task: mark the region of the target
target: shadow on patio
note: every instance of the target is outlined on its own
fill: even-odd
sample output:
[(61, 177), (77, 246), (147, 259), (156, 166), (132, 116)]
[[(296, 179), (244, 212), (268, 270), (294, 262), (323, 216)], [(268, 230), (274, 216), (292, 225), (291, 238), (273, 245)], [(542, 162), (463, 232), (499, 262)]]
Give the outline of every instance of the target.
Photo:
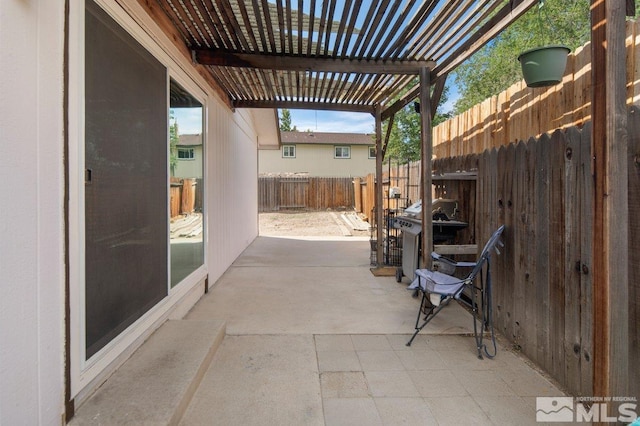
[[(465, 310), (455, 304), (446, 309), (423, 330), (411, 348), (404, 346), (413, 329), (418, 301), (392, 277), (374, 277), (368, 269), (368, 240), (356, 238), (281, 238), (259, 237), (243, 254), (182, 321), (174, 322), (202, 324), (216, 319), (226, 322), (226, 335), (214, 355), (204, 356), (212, 359), (210, 366), (201, 366), (171, 416), (150, 423), (160, 424), (174, 422), (186, 425), (220, 424), (291, 425), (394, 424), (536, 424), (535, 396), (558, 396), (564, 394), (522, 359), (500, 343), (496, 359), (477, 360), (472, 330), (472, 319)], [(121, 423), (147, 419), (141, 409), (140, 396), (123, 398), (114, 411), (108, 412), (103, 394), (109, 394), (111, 379), (78, 411), (77, 423)], [(190, 349), (172, 348), (175, 357)], [(164, 368), (160, 359), (156, 373), (161, 375)], [(155, 336), (137, 352), (143, 352)], [(135, 361), (137, 353), (127, 363)]]

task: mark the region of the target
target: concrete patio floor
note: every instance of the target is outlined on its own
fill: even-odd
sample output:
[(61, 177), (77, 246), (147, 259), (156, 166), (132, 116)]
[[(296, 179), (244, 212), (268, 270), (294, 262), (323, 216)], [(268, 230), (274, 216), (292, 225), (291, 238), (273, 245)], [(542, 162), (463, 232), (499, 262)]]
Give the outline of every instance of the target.
[[(457, 425), (463, 424), (496, 425), (536, 425), (536, 396), (564, 396), (563, 392), (499, 340), (496, 359), (477, 360), (470, 315), (456, 303), (449, 306), (422, 331), (411, 347), (404, 346), (413, 330), (419, 301), (392, 277), (375, 277), (369, 270), (369, 242), (362, 238), (321, 237), (291, 238), (258, 237), (181, 322), (198, 324), (225, 322), (226, 335), (188, 397), (188, 405), (182, 396), (182, 409), (164, 424), (178, 422), (182, 425)], [(92, 421), (97, 418), (109, 418), (119, 424), (128, 424), (122, 403), (111, 417), (106, 417), (106, 408), (93, 408), (90, 400), (80, 410), (76, 424), (109, 424)], [(98, 389), (92, 400), (105, 402)], [(163, 424), (160, 420), (147, 424)]]
[(423, 330), (411, 347), (404, 346), (414, 326), (418, 302), (394, 277), (374, 277), (369, 270), (369, 241), (350, 238), (283, 238), (261, 237), (255, 241), (188, 315), (188, 319), (225, 319), (227, 334), (182, 420), (183, 425), (219, 424), (268, 425), (359, 425), (536, 424), (535, 396), (562, 396), (562, 392), (521, 358), (501, 345), (496, 359), (477, 360), (470, 315), (458, 305), (449, 306)]

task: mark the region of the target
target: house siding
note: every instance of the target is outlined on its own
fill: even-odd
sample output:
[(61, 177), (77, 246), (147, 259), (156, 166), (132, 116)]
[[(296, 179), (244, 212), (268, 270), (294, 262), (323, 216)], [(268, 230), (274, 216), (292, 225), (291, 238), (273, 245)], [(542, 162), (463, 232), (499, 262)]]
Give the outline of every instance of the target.
[[(331, 144), (291, 144), (296, 146), (296, 158), (283, 158), (282, 149), (276, 150), (263, 149), (259, 151), (259, 170), (260, 174), (279, 173), (306, 173), (310, 176), (327, 177), (359, 177), (375, 172), (375, 159), (369, 159), (369, 146), (365, 145)], [(334, 158), (334, 146), (351, 146), (351, 158)]]
[(174, 176), (181, 178), (190, 178), (203, 176), (203, 150), (201, 145), (196, 146), (180, 146), (180, 148), (193, 149), (194, 151), (194, 159), (179, 159), (178, 158)]
[(207, 156), (209, 174), (206, 178), (209, 183), (207, 187), (207, 196), (209, 249), (207, 261), (210, 285), (216, 282), (231, 264), (258, 235), (257, 142), (257, 136), (252, 126), (251, 115), (246, 111), (233, 113), (220, 104), (209, 110), (209, 116)]
[[(0, 55), (8, 60), (0, 61), (0, 88), (7, 101), (0, 104), (1, 154), (7, 160), (2, 170), (2, 202), (0, 206), (3, 242), (0, 246), (0, 278), (3, 293), (0, 301), (0, 424), (60, 425), (64, 418), (65, 363), (65, 343), (68, 338), (73, 346), (79, 331), (73, 328), (70, 336), (65, 336), (65, 262), (69, 263), (71, 282), (78, 281), (79, 258), (77, 242), (84, 231), (75, 217), (82, 208), (70, 193), (69, 220), (66, 212), (65, 161), (69, 161), (69, 179), (71, 186), (81, 186), (83, 173), (77, 154), (66, 155), (65, 116), (65, 96), (69, 96), (69, 135), (78, 134), (82, 126), (76, 106), (80, 97), (68, 92), (78, 92), (73, 75), (67, 90), (64, 73), (65, 1), (34, 0), (30, 2), (0, 1)], [(151, 320), (120, 348), (110, 364), (94, 363), (93, 380), (72, 385), (77, 406), (97, 386), (167, 318), (183, 315), (202, 293), (202, 280), (208, 275), (211, 286), (258, 234), (257, 203), (257, 137), (252, 117), (248, 111), (231, 112), (213, 92), (204, 92), (207, 107), (206, 174), (207, 182), (206, 201), (207, 250), (205, 266), (186, 286), (171, 293), (168, 302), (152, 310)], [(146, 34), (146, 46), (153, 39), (154, 50), (178, 61), (181, 75), (191, 79), (200, 89), (208, 87), (186, 58), (182, 58), (165, 36), (157, 31), (154, 23), (142, 10), (137, 1), (99, 0), (128, 20), (126, 27), (135, 37)], [(83, 1), (70, 2), (70, 74), (77, 74), (82, 67), (75, 20), (83, 13)], [(78, 312), (77, 297), (71, 291), (71, 311)], [(69, 151), (73, 149), (77, 136), (69, 140)], [(70, 246), (66, 247), (67, 227)]]
[(2, 224), (2, 243), (0, 247), (0, 281), (2, 288), (0, 305), (0, 425), (59, 425), (63, 408), (64, 382), (63, 364), (64, 346), (64, 222), (63, 113), (64, 1), (0, 1), (0, 88), (4, 101), (0, 105), (0, 152), (3, 158), (0, 218)]

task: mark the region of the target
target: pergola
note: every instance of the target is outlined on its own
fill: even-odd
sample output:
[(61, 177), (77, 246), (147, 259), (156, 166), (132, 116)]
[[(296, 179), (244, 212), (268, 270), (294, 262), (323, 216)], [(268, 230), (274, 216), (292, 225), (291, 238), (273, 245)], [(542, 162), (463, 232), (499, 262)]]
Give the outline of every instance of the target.
[[(384, 0), (363, 2), (358, 0), (278, 0), (271, 2), (264, 0), (158, 0), (147, 7), (155, 18), (202, 70), (231, 108), (274, 108), (333, 110), (371, 113), (376, 118), (376, 182), (382, 182), (382, 162), (387, 148), (382, 136), (382, 121), (393, 118), (396, 112), (418, 97), (422, 106), (422, 148), (423, 253), (431, 252), (431, 121), (449, 73), (534, 5), (539, 0)], [(376, 185), (376, 223), (382, 224), (382, 185)], [(377, 226), (377, 258), (382, 259), (382, 226)]]
[[(382, 181), (382, 163), (386, 146), (382, 133), (382, 123), (416, 98), (420, 100), (422, 133), (423, 265), (428, 262), (423, 253), (431, 252), (431, 164), (432, 150), (431, 121), (449, 73), (538, 2), (534, 0), (297, 0), (137, 0), (183, 53), (197, 64), (199, 70), (230, 108), (290, 108), (368, 112), (376, 118), (376, 173), (378, 182)], [(594, 395), (625, 395), (619, 384), (624, 384), (629, 359), (624, 359), (628, 311), (612, 307), (612, 301), (625, 300), (628, 271), (621, 260), (626, 256), (626, 246), (621, 244), (628, 221), (624, 191), (626, 186), (622, 163), (626, 164), (626, 115), (624, 99), (624, 66), (619, 65), (624, 53), (624, 9), (633, 9), (634, 0), (592, 0), (593, 166), (595, 193), (593, 265), (594, 283)], [(377, 224), (382, 223), (382, 185), (376, 185)], [(378, 225), (378, 259), (382, 259), (382, 227)]]

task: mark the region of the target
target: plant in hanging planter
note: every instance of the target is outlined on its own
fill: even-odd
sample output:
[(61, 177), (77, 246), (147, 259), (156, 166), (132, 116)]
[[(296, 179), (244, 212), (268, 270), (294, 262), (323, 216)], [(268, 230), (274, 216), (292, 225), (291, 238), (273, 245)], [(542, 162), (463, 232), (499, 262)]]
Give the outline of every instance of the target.
[[(523, 75), (528, 87), (544, 87), (554, 85), (561, 82), (566, 68), (567, 57), (570, 52), (569, 48), (560, 44), (546, 44), (546, 45), (527, 50), (517, 57), (521, 64)], [(540, 0), (538, 7), (538, 27), (542, 40), (548, 40), (548, 32), (544, 32), (543, 24), (542, 10), (544, 6), (544, 0)], [(546, 21), (549, 21), (548, 16)]]

